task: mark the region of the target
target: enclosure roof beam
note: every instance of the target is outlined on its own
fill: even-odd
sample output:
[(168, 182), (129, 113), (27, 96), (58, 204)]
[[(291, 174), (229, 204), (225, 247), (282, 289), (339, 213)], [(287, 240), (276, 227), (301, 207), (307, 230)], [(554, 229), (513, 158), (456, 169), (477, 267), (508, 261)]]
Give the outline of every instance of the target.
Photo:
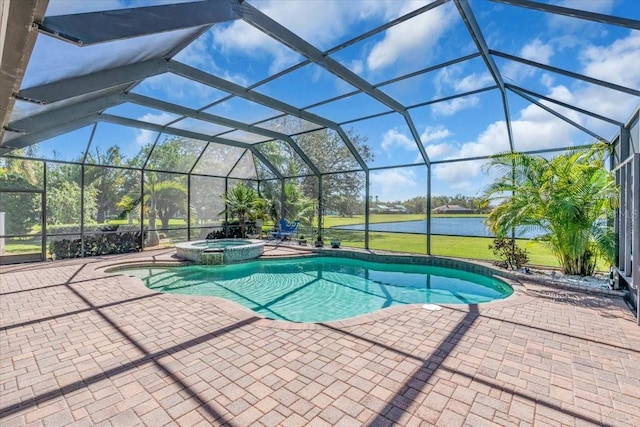
[(429, 105), (447, 101), (454, 99), (468, 96), (488, 91), (492, 90), (499, 89), (495, 84), (490, 86), (486, 87), (456, 94), (431, 100), (424, 102), (419, 103), (408, 106), (407, 109), (409, 110)]
[(99, 121), (131, 127), (136, 127), (142, 129), (164, 133), (172, 134), (177, 136), (204, 141), (219, 142), (223, 140), (225, 145), (229, 145), (245, 149), (249, 148), (250, 144), (242, 142), (224, 139), (192, 131), (175, 128), (123, 117), (107, 114), (101, 114), (97, 117)]
[(8, 124), (7, 128), (14, 131), (29, 133), (46, 129), (46, 128), (53, 127), (62, 122), (94, 114), (111, 107), (125, 102), (124, 95), (119, 91), (88, 100), (65, 106), (23, 118), (12, 122)]
[(81, 76), (72, 77), (54, 82), (21, 90), (16, 97), (39, 103), (46, 104), (81, 95), (140, 80), (149, 77), (167, 72), (167, 60), (160, 58), (99, 71)]
[(533, 91), (514, 85), (507, 83), (506, 85), (507, 89), (513, 90), (517, 90), (523, 93), (526, 93), (540, 99), (542, 99), (555, 104), (581, 113), (623, 128), (624, 123), (618, 121), (598, 114), (558, 100), (545, 96)]
[[(209, 86), (222, 90), (240, 97), (309, 121), (334, 130), (340, 133), (341, 131), (339, 125), (322, 117), (297, 108), (283, 102), (257, 92), (248, 89), (229, 81), (173, 60), (168, 60), (169, 71), (182, 76)], [(349, 139), (344, 141), (352, 154), (363, 170), (368, 169), (366, 164)]]
[[(13, 94), (18, 92), (38, 34), (32, 30), (31, 25), (34, 19), (40, 19), (44, 16), (49, 0), (5, 0), (0, 3), (0, 30), (0, 76), (2, 76), (2, 83), (0, 87), (0, 127), (5, 126), (14, 107), (15, 100)], [(3, 135), (0, 131), (0, 141)]]
[(640, 30), (640, 21), (632, 19), (613, 16), (588, 11), (578, 10), (567, 7), (527, 0), (492, 0), (492, 1), (536, 10), (546, 12), (587, 20), (624, 27), (637, 30)]
[(469, 32), (489, 71), (500, 90), (502, 98), (506, 124), (511, 151), (514, 151), (513, 135), (506, 91), (504, 82), (501, 74), (491, 55), (488, 46), (471, 8), (467, 0), (454, 0), (461, 17), (465, 23)]
[(56, 126), (30, 133), (10, 140), (3, 143), (0, 150), (7, 152), (12, 150), (26, 147), (77, 129), (97, 122), (98, 114), (81, 117), (76, 119), (62, 122)]
[(524, 93), (520, 91), (514, 87), (510, 87), (510, 90), (525, 99), (566, 122), (586, 133), (590, 135), (596, 139), (602, 141), (608, 141), (599, 135), (561, 114), (550, 108), (544, 104)]
[(48, 35), (80, 46), (84, 46), (164, 32), (208, 25), (238, 19), (237, 15), (232, 9), (232, 2), (228, 0), (210, 0), (205, 1), (132, 8), (45, 17), (41, 23), (35, 22), (34, 26), (38, 31)]
[(563, 75), (614, 90), (637, 96), (640, 96), (640, 90), (637, 90), (616, 84), (590, 77), (577, 73), (555, 67), (519, 57), (509, 54), (493, 50), (489, 50), (491, 54), (521, 63)]
[(126, 100), (141, 105), (209, 122), (265, 136), (274, 139), (278, 139), (287, 141), (307, 165), (317, 176), (321, 173), (314, 164), (298, 146), (288, 135), (241, 122), (200, 111), (184, 107), (179, 105), (132, 93), (125, 95)]

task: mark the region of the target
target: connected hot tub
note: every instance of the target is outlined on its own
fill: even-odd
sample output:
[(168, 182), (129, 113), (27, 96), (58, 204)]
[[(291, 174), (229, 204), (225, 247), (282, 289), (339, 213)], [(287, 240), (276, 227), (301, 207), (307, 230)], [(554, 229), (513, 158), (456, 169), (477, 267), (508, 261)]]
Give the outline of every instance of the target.
[(190, 260), (199, 264), (214, 265), (228, 264), (256, 258), (263, 254), (265, 242), (260, 240), (246, 239), (219, 239), (217, 240), (206, 240), (186, 242), (176, 244), (176, 253), (179, 258)]

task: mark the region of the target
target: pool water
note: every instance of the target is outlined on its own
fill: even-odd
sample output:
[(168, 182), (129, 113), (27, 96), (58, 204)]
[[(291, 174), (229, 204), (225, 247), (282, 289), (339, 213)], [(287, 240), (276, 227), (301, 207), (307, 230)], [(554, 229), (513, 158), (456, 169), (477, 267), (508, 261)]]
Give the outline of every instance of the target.
[(241, 304), (258, 313), (272, 319), (301, 322), (320, 322), (349, 318), (400, 304), (476, 304), (505, 298), (513, 293), (512, 287), (497, 279), (464, 271), (438, 267), (414, 265), (381, 263), (330, 257), (313, 257), (301, 259), (254, 261), (240, 264), (213, 267), (203, 266), (132, 268), (123, 271), (128, 274), (140, 278), (148, 288), (160, 292), (221, 297)]
[(212, 249), (223, 249), (229, 247), (242, 246), (247, 245), (253, 242), (246, 240), (223, 240), (221, 241), (207, 241), (199, 243), (195, 243), (194, 246), (201, 246), (206, 247)]

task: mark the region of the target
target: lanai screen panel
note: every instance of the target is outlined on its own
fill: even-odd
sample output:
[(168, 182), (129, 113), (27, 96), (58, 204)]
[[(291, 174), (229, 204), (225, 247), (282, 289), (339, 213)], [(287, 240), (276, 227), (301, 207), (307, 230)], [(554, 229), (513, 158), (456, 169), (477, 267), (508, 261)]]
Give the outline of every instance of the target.
[(257, 122), (272, 118), (279, 115), (279, 111), (255, 102), (244, 99), (240, 97), (235, 96), (230, 99), (224, 100), (204, 110), (209, 113), (245, 123), (251, 124)]
[(312, 173), (309, 167), (296, 151), (292, 145), (287, 142), (280, 140), (275, 140), (255, 145), (256, 149), (284, 176), (288, 177), (292, 176), (307, 175)]
[[(434, 161), (483, 157), (511, 150), (501, 94), (495, 89), (490, 91), (482, 92), (435, 103), (409, 110), (430, 160)], [(405, 148), (397, 142), (397, 150)], [(460, 126), (460, 122), (464, 122), (464, 126)]]
[(110, 108), (105, 111), (105, 113), (139, 121), (164, 126), (176, 121), (182, 117), (180, 115), (128, 102)]
[[(476, 49), (453, 3), (447, 1), (445, 4), (432, 8), (393, 26), (332, 54), (331, 57), (376, 85), (393, 78), (404, 76), (471, 53)], [(396, 18), (411, 12), (413, 8), (435, 2), (399, 2), (395, 5), (387, 5), (381, 6), (389, 16)]]
[(155, 143), (159, 136), (158, 132), (133, 127), (101, 122), (98, 123), (89, 147), (89, 152), (85, 163), (92, 164), (101, 164), (115, 166), (123, 166), (140, 169), (145, 165), (150, 152), (149, 147)]
[(292, 50), (278, 43), (267, 35), (261, 32), (242, 20), (237, 20), (230, 22), (216, 24), (174, 58), (178, 61), (245, 87), (250, 86), (272, 75), (301, 62), (303, 58)]
[[(344, 95), (348, 93), (355, 93), (356, 89), (354, 86), (342, 80), (318, 65), (312, 63), (297, 69), (255, 88), (257, 92), (274, 98), (299, 108), (305, 109), (325, 100), (331, 98)], [(313, 90), (309, 90), (312, 86)]]
[(168, 134), (163, 134), (155, 145), (151, 144), (143, 147), (143, 151), (148, 148), (150, 154), (144, 169), (153, 170), (188, 173), (194, 166), (206, 146), (206, 142), (199, 140)]
[[(329, 129), (320, 130), (294, 136), (293, 139), (298, 146), (303, 150), (311, 161), (322, 173), (359, 170), (361, 168), (348, 147), (337, 132)], [(360, 143), (356, 139), (355, 144)]]
[(42, 141), (26, 150), (14, 151), (9, 155), (25, 155), (32, 158), (73, 162), (82, 162), (89, 143), (94, 126), (91, 125)]
[(352, 141), (357, 142), (355, 146), (360, 155), (369, 167), (382, 167), (421, 163), (423, 160), (418, 150), (418, 146), (404, 117), (396, 112), (376, 117), (347, 123), (343, 127)]
[(297, 117), (290, 115), (280, 115), (280, 116), (267, 120), (256, 123), (255, 126), (265, 129), (290, 135), (302, 133), (318, 129), (323, 127), (322, 125)]
[(193, 169), (192, 173), (197, 174), (223, 177), (227, 176), (233, 167), (244, 153), (246, 149), (242, 148), (210, 142), (207, 146), (202, 155)]
[(197, 110), (207, 107), (213, 103), (229, 96), (228, 93), (204, 84), (173, 73), (168, 72), (161, 74), (146, 78), (132, 90), (133, 93), (158, 99), (173, 104)]
[(230, 178), (254, 180), (258, 178), (255, 163), (254, 157), (249, 150), (245, 150), (245, 152), (231, 170), (228, 175)]

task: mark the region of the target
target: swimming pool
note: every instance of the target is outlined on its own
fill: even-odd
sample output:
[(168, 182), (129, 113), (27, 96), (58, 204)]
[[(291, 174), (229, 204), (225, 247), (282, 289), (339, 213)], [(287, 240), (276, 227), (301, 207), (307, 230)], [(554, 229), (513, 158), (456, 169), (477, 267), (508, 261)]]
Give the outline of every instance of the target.
[(309, 257), (297, 259), (256, 261), (216, 267), (201, 266), (128, 268), (121, 272), (140, 278), (148, 288), (160, 292), (221, 297), (241, 304), (271, 319), (301, 322), (319, 322), (344, 319), (376, 311), (388, 307), (404, 304), (476, 304), (505, 298), (513, 293), (513, 289), (503, 281), (479, 274), (447, 268), (421, 265), (383, 263), (332, 257)]

